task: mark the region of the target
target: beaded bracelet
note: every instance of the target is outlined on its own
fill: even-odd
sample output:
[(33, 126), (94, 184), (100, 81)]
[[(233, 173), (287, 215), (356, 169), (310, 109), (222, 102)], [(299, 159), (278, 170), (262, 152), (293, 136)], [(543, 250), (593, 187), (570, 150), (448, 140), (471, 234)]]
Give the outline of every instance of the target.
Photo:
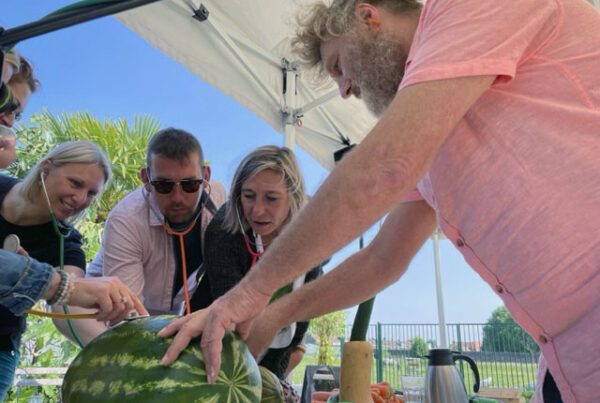
[(72, 292), (74, 288), (75, 277), (73, 274), (69, 273), (64, 273), (67, 278), (66, 285), (64, 291), (57, 301), (55, 305), (61, 305), (66, 304), (69, 300)]
[(68, 277), (65, 275), (67, 274), (62, 271), (58, 271), (58, 273), (61, 277), (59, 284), (56, 291), (52, 297), (48, 299), (47, 300), (48, 305), (55, 305), (56, 303), (64, 292), (66, 285)]
[(58, 288), (56, 292), (47, 302), (50, 305), (62, 305), (66, 303), (69, 299), (74, 287), (74, 275), (71, 274), (64, 271), (59, 271), (61, 278)]

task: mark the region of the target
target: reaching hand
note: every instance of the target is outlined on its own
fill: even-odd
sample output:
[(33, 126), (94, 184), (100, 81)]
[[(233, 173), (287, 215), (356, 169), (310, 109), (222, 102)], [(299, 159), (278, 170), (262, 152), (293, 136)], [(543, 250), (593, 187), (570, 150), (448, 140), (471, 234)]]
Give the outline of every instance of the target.
[(101, 321), (108, 321), (113, 325), (125, 319), (132, 310), (136, 310), (140, 314), (145, 315), (149, 314), (136, 295), (116, 277), (100, 277), (96, 278), (76, 278), (73, 291), (69, 299), (68, 304), (78, 306), (85, 308), (95, 308), (99, 310), (95, 315), (96, 320)]
[(252, 289), (244, 283), (240, 283), (226, 294), (218, 299), (205, 310), (199, 311), (173, 322), (161, 330), (158, 334), (162, 337), (168, 337), (177, 333), (171, 345), (162, 359), (161, 364), (166, 365), (172, 364), (189, 343), (191, 339), (202, 333), (201, 347), (203, 351), (209, 383), (213, 383), (220, 368), (221, 360), (222, 340), (225, 330), (235, 325), (238, 333), (244, 340), (247, 336), (252, 325), (251, 320), (268, 304), (269, 296)]

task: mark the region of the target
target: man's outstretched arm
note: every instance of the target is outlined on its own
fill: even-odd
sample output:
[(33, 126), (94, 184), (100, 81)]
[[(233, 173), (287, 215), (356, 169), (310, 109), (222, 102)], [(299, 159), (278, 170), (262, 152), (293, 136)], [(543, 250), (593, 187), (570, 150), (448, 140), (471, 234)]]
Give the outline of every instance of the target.
[(255, 356), (265, 350), (279, 329), (292, 322), (307, 320), (334, 311), (356, 305), (373, 296), (394, 282), (403, 275), (412, 259), (437, 225), (434, 211), (423, 201), (402, 203), (389, 214), (376, 237), (366, 248), (353, 255), (322, 277), (308, 284), (270, 305), (255, 319), (246, 342)]
[[(214, 380), (220, 365), (221, 340), (225, 329), (236, 324), (239, 332), (243, 334), (248, 331), (250, 321), (266, 306), (272, 292), (334, 253), (365, 230), (402, 200), (429, 168), (441, 145), (471, 106), (493, 83), (495, 76), (474, 76), (419, 83), (403, 88), (397, 95), (379, 122), (367, 136), (333, 171), (308, 204), (275, 240), (261, 260), (238, 285), (213, 303), (210, 308), (195, 318), (187, 318), (181, 328), (186, 331), (174, 341), (190, 340), (190, 335), (202, 333), (202, 345), (210, 380)], [(170, 362), (177, 348), (173, 347), (167, 354), (164, 362)], [(171, 327), (160, 335), (170, 334)]]

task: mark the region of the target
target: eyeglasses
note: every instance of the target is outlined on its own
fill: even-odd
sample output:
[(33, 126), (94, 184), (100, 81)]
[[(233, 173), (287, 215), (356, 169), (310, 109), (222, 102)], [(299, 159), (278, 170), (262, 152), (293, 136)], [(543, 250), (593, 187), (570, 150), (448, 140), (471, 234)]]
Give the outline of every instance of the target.
[(185, 179), (187, 180), (175, 181), (170, 181), (162, 180), (150, 181), (150, 183), (159, 194), (167, 194), (171, 193), (175, 185), (179, 184), (182, 190), (186, 193), (194, 193), (199, 190), (200, 186), (203, 182), (203, 179)]

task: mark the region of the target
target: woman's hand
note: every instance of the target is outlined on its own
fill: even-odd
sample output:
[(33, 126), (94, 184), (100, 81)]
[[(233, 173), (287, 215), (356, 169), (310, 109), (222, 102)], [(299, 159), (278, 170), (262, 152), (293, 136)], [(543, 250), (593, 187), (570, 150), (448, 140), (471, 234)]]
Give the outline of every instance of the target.
[(157, 334), (162, 337), (168, 337), (177, 333), (171, 345), (161, 361), (161, 365), (169, 365), (174, 362), (189, 343), (191, 339), (202, 333), (201, 346), (205, 360), (208, 382), (212, 384), (215, 380), (221, 364), (222, 339), (224, 335), (225, 329), (231, 328), (235, 325), (238, 333), (243, 339), (247, 339), (252, 323), (252, 318), (258, 314), (267, 304), (270, 296), (253, 289), (242, 282), (211, 304), (207, 309), (195, 312), (168, 325)]
[(18, 254), (27, 257), (29, 257), (29, 255), (27, 251), (21, 246), (19, 246), (16, 252)]
[(85, 308), (94, 308), (99, 310), (95, 315), (95, 319), (99, 321), (108, 321), (113, 325), (127, 318), (132, 309), (143, 315), (149, 314), (136, 295), (116, 277), (99, 277), (97, 278), (76, 278), (73, 291), (67, 303), (73, 305)]

